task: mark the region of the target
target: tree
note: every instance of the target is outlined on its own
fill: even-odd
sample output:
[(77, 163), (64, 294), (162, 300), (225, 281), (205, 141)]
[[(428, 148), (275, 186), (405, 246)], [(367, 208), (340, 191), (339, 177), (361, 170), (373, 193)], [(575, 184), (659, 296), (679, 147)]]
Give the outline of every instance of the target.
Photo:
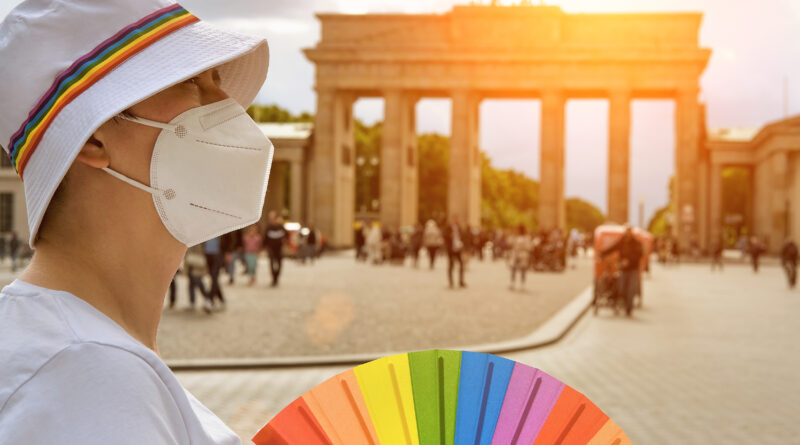
[(568, 230), (577, 229), (582, 232), (594, 232), (595, 228), (604, 223), (607, 217), (595, 206), (585, 201), (578, 198), (569, 198), (565, 202), (567, 226)]
[(674, 175), (670, 177), (668, 185), (669, 197), (668, 203), (664, 206), (656, 210), (656, 211), (648, 223), (647, 228), (648, 232), (658, 237), (671, 235), (670, 216), (675, 214), (675, 179)]
[(368, 126), (356, 118), (355, 123), (355, 143), (356, 177), (355, 208), (358, 213), (363, 210), (370, 211), (378, 211), (380, 203), (380, 148), (382, 144), (382, 122)]
[[(538, 228), (538, 203), (539, 183), (512, 169), (497, 169), (492, 166), (489, 158), (485, 153), (481, 153), (482, 182), (481, 225), (491, 228), (509, 228), (525, 225), (530, 231)], [(419, 192), (418, 198), (419, 220), (424, 221), (431, 218), (438, 219), (447, 213), (450, 138), (439, 134), (420, 134), (418, 138), (418, 164)], [(354, 123), (355, 171), (355, 208), (357, 212), (364, 210), (374, 212), (380, 210), (380, 156), (382, 141), (382, 121), (369, 126), (357, 119)], [(566, 202), (568, 227), (588, 231), (602, 223), (605, 218), (599, 209), (580, 199), (570, 199)], [(274, 104), (270, 105), (251, 105), (247, 111), (256, 122), (313, 122), (314, 116), (309, 113), (294, 114)]]
[(313, 115), (307, 112), (303, 112), (299, 115), (295, 115), (275, 104), (265, 105), (255, 105), (255, 104), (248, 107), (247, 112), (255, 122), (270, 122), (279, 123), (302, 122), (313, 122)]
[(419, 193), (418, 200), (419, 220), (424, 221), (431, 219), (439, 219), (447, 213), (448, 186), (447, 180), (449, 169), (449, 138), (438, 134), (423, 134), (418, 136), (419, 180)]
[(481, 178), (482, 198), (481, 215), (482, 225), (489, 228), (509, 228), (523, 225), (530, 230), (536, 230), (538, 226), (538, 200), (539, 184), (521, 173), (511, 169), (499, 170), (492, 167), (490, 158), (482, 151), (482, 173)]

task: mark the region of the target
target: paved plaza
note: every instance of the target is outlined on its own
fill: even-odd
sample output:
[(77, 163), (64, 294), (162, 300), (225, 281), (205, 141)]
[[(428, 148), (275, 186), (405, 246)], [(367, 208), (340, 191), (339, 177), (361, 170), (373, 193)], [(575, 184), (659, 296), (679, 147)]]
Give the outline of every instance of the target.
[[(553, 346), (505, 356), (542, 369), (586, 394), (625, 430), (636, 444), (716, 444), (739, 443), (780, 444), (796, 443), (800, 433), (797, 415), (800, 411), (800, 347), (797, 340), (800, 336), (800, 290), (788, 291), (779, 268), (767, 265), (757, 276), (744, 265), (729, 265), (723, 273), (710, 274), (707, 265), (685, 265), (669, 268), (655, 267), (651, 278), (645, 282), (645, 306), (630, 319), (613, 316), (609, 311), (596, 316), (587, 313), (562, 341)], [(275, 413), (305, 391), (349, 367), (333, 366), (242, 371), (178, 372), (181, 383), (240, 434), (245, 441)]]
[(237, 276), (235, 285), (224, 287), (227, 303), (226, 310), (207, 315), (201, 309), (186, 310), (188, 303), (185, 281), (181, 276), (177, 308), (164, 311), (158, 337), (160, 355), (167, 361), (188, 360), (329, 356), (344, 354), (377, 354), (443, 347), (456, 348), (470, 345), (516, 339), (527, 335), (570, 301), (591, 283), (591, 260), (584, 258), (564, 273), (528, 273), (526, 291), (508, 290), (509, 270), (504, 261), (470, 261), (466, 277), (467, 289), (448, 289), (446, 275), (446, 258), (439, 257), (433, 271), (424, 266), (426, 258), (422, 258), (418, 269), (410, 266), (376, 265), (354, 262), (352, 250), (324, 256), (313, 265), (301, 265), (292, 260), (285, 261), (280, 287), (269, 288), (268, 265), (263, 258), (259, 270), (259, 284), (248, 288), (245, 276)]

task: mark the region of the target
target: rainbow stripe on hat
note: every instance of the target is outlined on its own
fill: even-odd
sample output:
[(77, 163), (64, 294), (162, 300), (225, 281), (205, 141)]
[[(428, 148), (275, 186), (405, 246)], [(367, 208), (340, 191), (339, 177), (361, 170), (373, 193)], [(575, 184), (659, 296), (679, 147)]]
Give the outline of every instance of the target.
[(28, 118), (12, 137), (9, 146), (9, 158), (21, 178), (26, 165), (51, 123), (63, 108), (120, 64), (160, 39), (181, 28), (199, 20), (177, 3), (159, 10), (126, 27), (99, 45), (89, 53), (78, 59), (67, 69), (58, 75), (50, 89), (43, 96), (29, 114)]

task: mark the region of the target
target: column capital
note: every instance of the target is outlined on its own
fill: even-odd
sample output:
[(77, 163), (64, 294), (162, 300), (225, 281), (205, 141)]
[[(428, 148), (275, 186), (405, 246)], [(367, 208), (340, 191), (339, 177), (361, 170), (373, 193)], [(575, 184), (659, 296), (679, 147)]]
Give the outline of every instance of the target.
[(630, 101), (632, 96), (632, 92), (630, 88), (624, 87), (616, 87), (608, 89), (607, 93), (609, 101)]
[(566, 95), (564, 90), (559, 88), (549, 88), (541, 91), (540, 93), (540, 97), (542, 101), (552, 101), (556, 100), (565, 101), (566, 99)]
[(689, 87), (682, 87), (677, 89), (675, 93), (675, 98), (680, 101), (684, 101), (699, 102), (699, 98), (700, 88), (696, 86), (691, 86)]

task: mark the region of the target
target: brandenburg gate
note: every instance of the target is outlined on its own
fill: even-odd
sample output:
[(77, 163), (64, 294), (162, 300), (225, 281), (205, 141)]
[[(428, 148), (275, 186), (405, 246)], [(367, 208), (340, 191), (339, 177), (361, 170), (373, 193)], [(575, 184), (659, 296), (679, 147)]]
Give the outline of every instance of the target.
[[(486, 98), (532, 98), (541, 100), (539, 224), (542, 228), (565, 227), (564, 173), (565, 103), (569, 98), (606, 98), (609, 102), (608, 207), (610, 221), (628, 222), (631, 100), (635, 98), (667, 98), (675, 100), (676, 155), (675, 160), (677, 208), (691, 214), (698, 214), (700, 182), (698, 160), (701, 143), (701, 107), (698, 102), (699, 78), (709, 60), (710, 50), (698, 47), (701, 13), (618, 14), (569, 14), (554, 6), (469, 6), (457, 6), (445, 14), (371, 14), (363, 15), (319, 14), (322, 40), (304, 53), (316, 66), (317, 110), (312, 154), (310, 159), (309, 220), (327, 234), (333, 246), (351, 245), (353, 237), (355, 164), (353, 104), (359, 97), (383, 97), (385, 106), (380, 173), (380, 217), (382, 224), (395, 227), (416, 223), (418, 193), (418, 163), (415, 129), (415, 103), (424, 96), (452, 99), (452, 124), (447, 208), (450, 216), (470, 225), (480, 224), (481, 182), (478, 138), (480, 101)], [(701, 225), (698, 217), (675, 226), (680, 240), (685, 246)]]

